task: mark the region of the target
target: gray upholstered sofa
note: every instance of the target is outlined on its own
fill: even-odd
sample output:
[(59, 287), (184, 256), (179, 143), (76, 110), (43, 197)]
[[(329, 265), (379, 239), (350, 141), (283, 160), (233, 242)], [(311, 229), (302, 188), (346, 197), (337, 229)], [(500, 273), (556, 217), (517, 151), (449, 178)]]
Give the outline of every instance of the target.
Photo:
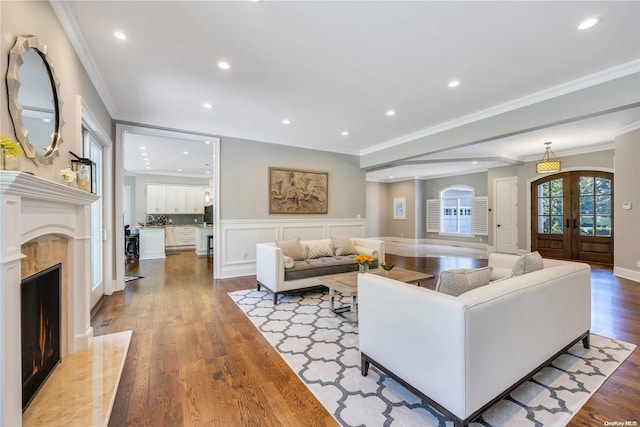
[(465, 426), (493, 403), (580, 339), (588, 349), (591, 320), (591, 289), (590, 266), (582, 263), (547, 259), (542, 259), (543, 269), (527, 272), (530, 264), (515, 255), (490, 254), (489, 267), (496, 273), (494, 279), (503, 278), (455, 296), (403, 283), (372, 274), (363, 274), (358, 276), (358, 298), (359, 342), (362, 359), (362, 373), (366, 376), (370, 363), (390, 374), (423, 399), (451, 417), (456, 426)]
[(372, 267), (376, 267), (378, 263), (385, 261), (384, 242), (380, 240), (344, 237), (335, 237), (327, 239), (301, 241), (296, 239), (266, 243), (260, 243), (256, 245), (256, 277), (258, 291), (263, 286), (271, 290), (274, 294), (274, 305), (278, 300), (278, 295), (286, 292), (320, 286), (316, 277), (358, 270), (358, 265), (352, 261), (357, 254), (365, 254), (373, 257), (375, 261)]

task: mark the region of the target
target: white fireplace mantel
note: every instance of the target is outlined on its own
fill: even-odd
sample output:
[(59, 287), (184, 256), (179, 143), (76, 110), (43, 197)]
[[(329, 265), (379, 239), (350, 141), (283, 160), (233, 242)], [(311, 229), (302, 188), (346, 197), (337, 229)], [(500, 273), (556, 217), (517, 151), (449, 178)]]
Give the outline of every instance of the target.
[(98, 196), (22, 172), (0, 171), (0, 426), (20, 426), (22, 422), (21, 377), (20, 297), (22, 245), (35, 238), (51, 234), (61, 235), (68, 239), (69, 248), (68, 289), (67, 342), (61, 343), (61, 352), (68, 354), (87, 349), (93, 334), (90, 322), (91, 211), (91, 204), (98, 200)]

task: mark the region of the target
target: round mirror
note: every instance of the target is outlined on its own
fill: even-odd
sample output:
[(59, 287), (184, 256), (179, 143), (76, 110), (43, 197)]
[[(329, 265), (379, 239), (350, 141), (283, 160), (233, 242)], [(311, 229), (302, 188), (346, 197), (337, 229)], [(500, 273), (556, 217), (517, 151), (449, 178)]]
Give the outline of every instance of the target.
[(26, 156), (32, 160), (38, 165), (52, 164), (54, 157), (59, 155), (58, 148), (62, 141), (60, 134), (62, 123), (60, 112), (62, 103), (59, 97), (59, 84), (46, 53), (46, 46), (38, 42), (36, 35), (19, 36), (10, 52), (7, 79), (7, 84), (10, 115), (12, 120), (17, 138), (22, 146)]

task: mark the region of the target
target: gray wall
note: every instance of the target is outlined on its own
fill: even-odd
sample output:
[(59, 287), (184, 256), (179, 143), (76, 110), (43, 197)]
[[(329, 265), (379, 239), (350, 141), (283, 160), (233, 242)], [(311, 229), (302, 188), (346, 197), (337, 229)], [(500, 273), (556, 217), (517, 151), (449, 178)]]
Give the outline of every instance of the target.
[[(637, 263), (640, 262), (640, 137), (640, 130), (635, 130), (619, 136), (615, 139), (615, 166), (616, 170), (615, 175), (614, 198), (615, 207), (614, 216), (614, 254), (616, 267), (632, 270), (637, 273), (640, 269)], [(625, 202), (630, 202), (632, 206), (631, 210), (624, 210), (621, 205)]]
[[(416, 184), (415, 180), (388, 183), (388, 202), (389, 220), (386, 235), (392, 237), (410, 238), (414, 239), (417, 238), (416, 233)], [(403, 197), (406, 199), (405, 209), (406, 219), (393, 219), (393, 199)]]
[[(440, 197), (439, 192), (444, 188), (455, 185), (466, 185), (474, 188), (476, 196), (488, 196), (488, 176), (487, 172), (475, 173), (456, 176), (437, 178), (424, 181), (421, 197), (421, 205), (426, 205), (426, 200), (431, 199), (436, 199)], [(420, 218), (424, 232), (418, 237), (440, 240), (445, 240), (453, 242), (462, 242), (487, 243), (487, 236), (461, 237), (463, 236), (446, 236), (435, 233), (426, 233), (426, 212)]]
[[(111, 137), (112, 127), (111, 118), (84, 69), (48, 1), (0, 1), (0, 62), (0, 67), (3, 80), (6, 76), (8, 63), (8, 55), (18, 36), (29, 34), (37, 36), (39, 41), (47, 46), (47, 52), (60, 83), (60, 96), (63, 102), (61, 115), (64, 122), (61, 132), (63, 142), (59, 148), (60, 156), (54, 159), (54, 165), (38, 167), (23, 154), (20, 159), (20, 167), (22, 171), (30, 172), (38, 176), (61, 183), (60, 170), (69, 167), (71, 157), (68, 152), (82, 153), (82, 143), (80, 129), (80, 112), (77, 107), (77, 96), (81, 96), (106, 133)], [(0, 133), (15, 139), (15, 135), (7, 106), (8, 104), (6, 89), (3, 85), (0, 95)]]
[(389, 235), (388, 228), (391, 217), (391, 209), (389, 203), (388, 188), (388, 184), (375, 182), (366, 182), (366, 237), (381, 237)]
[[(291, 219), (356, 218), (359, 214), (363, 219), (366, 215), (366, 189), (365, 172), (360, 169), (358, 156), (326, 152), (227, 137), (221, 139), (220, 156), (221, 160), (220, 175), (221, 220), (272, 219)], [(329, 180), (328, 190), (329, 196), (327, 214), (269, 214), (268, 193), (268, 167), (275, 167), (328, 172)]]

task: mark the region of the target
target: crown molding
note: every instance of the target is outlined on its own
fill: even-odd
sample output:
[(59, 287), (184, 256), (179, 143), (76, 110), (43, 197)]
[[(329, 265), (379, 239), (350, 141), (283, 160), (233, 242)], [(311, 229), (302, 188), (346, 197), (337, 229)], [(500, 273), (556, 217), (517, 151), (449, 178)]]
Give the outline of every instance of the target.
[(95, 88), (111, 117), (114, 117), (115, 109), (113, 99), (93, 59), (91, 52), (84, 39), (79, 25), (70, 8), (72, 2), (50, 1), (49, 3), (56, 14), (60, 23), (64, 30)]
[(394, 139), (364, 150), (359, 151), (361, 156), (369, 154), (428, 136), (436, 134), (455, 128), (525, 107), (600, 84), (640, 72), (640, 59), (629, 62), (559, 85), (471, 114), (457, 119)]

